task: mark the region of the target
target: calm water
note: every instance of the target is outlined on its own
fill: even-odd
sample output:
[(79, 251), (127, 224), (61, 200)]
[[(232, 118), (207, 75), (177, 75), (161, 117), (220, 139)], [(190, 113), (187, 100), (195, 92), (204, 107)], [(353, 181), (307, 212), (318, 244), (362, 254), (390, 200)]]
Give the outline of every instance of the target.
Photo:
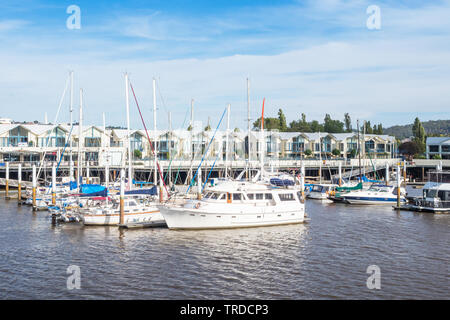
[[(69, 224), (52, 227), (46, 212), (32, 213), (30, 207), (18, 207), (15, 201), (6, 202), (0, 199), (0, 298), (7, 299), (108, 299), (112, 298), (131, 299), (298, 299), (328, 298), (349, 299), (408, 299), (439, 298), (450, 299), (450, 247), (450, 215), (438, 215), (403, 212), (398, 213), (387, 207), (363, 207), (307, 202), (307, 211), (311, 220), (307, 224), (259, 228), (205, 231), (171, 231), (162, 228), (156, 229), (126, 230), (121, 237), (117, 227), (83, 227), (77, 224)], [(81, 289), (69, 291), (66, 286), (67, 277), (66, 270), (69, 265), (78, 265), (81, 269)], [(370, 290), (366, 288), (367, 267), (374, 264), (381, 268), (381, 290)]]

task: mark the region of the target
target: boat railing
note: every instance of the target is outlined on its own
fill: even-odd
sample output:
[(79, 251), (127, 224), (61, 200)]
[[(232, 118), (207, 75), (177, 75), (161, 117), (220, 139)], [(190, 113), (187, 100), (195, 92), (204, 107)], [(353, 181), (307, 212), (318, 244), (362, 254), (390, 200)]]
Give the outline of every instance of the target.
[(450, 208), (450, 201), (444, 201), (439, 199), (431, 201), (430, 200), (422, 199), (416, 199), (415, 201), (415, 205), (418, 206), (422, 207), (435, 208)]
[(431, 171), (429, 172), (428, 173), (428, 180), (429, 182), (442, 183), (450, 183), (450, 171)]

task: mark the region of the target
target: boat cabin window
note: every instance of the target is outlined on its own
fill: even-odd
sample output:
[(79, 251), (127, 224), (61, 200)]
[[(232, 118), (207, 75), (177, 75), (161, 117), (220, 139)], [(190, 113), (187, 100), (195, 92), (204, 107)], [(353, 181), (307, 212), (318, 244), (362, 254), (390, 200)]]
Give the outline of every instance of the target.
[(279, 197), (281, 201), (295, 201), (295, 199), (294, 194), (290, 193), (285, 193), (287, 194), (279, 194)]
[(242, 198), (242, 194), (240, 193), (233, 193), (233, 200), (241, 200)]
[(224, 200), (225, 198), (225, 194), (221, 194), (218, 200)]
[(430, 190), (426, 190), (426, 197), (433, 198), (437, 197), (438, 192), (436, 191), (438, 190), (432, 189), (428, 189)]
[(205, 194), (204, 198), (207, 199), (211, 196), (211, 193), (209, 192)]
[(126, 203), (126, 205), (132, 207), (133, 206), (137, 206), (136, 202), (134, 201), (130, 201)]
[(250, 200), (253, 200), (254, 198), (254, 194), (247, 194), (247, 198)]
[(316, 192), (322, 192), (323, 188), (322, 186), (316, 185), (312, 187), (311, 191)]
[(256, 199), (257, 200), (263, 200), (263, 194), (261, 193), (257, 193), (256, 195), (255, 193)]
[(273, 198), (271, 193), (266, 193), (265, 195), (265, 199), (268, 200), (272, 200)]
[(212, 193), (210, 197), (210, 199), (215, 200), (217, 200), (219, 198), (220, 194), (218, 193)]
[(442, 201), (449, 200), (450, 200), (450, 191), (438, 191), (438, 196)]

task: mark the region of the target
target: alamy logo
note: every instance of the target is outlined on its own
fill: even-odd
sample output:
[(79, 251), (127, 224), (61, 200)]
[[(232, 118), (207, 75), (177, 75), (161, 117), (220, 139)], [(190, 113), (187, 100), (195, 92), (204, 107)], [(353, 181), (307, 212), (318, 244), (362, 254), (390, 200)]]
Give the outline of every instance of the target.
[(380, 30), (381, 28), (381, 11), (379, 6), (375, 5), (371, 5), (367, 7), (366, 12), (368, 14), (370, 14), (366, 22), (366, 25), (369, 30)]
[(373, 289), (381, 289), (381, 273), (380, 268), (376, 265), (371, 265), (367, 267), (366, 273), (371, 274), (368, 278), (366, 282), (367, 288), (372, 290)]
[(66, 27), (71, 30), (76, 29), (81, 29), (81, 10), (79, 6), (75, 5), (71, 5), (67, 7), (66, 13), (71, 14), (67, 19), (66, 22)]
[(70, 265), (67, 269), (67, 274), (71, 274), (70, 275), (67, 280), (67, 288), (68, 290), (79, 289), (81, 288), (81, 278), (80, 267), (76, 265)]

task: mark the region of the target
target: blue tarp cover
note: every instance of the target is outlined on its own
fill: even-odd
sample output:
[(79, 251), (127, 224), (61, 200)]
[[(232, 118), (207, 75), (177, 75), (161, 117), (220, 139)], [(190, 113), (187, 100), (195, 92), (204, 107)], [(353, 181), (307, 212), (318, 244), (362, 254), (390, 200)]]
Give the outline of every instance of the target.
[(278, 186), (291, 186), (295, 185), (294, 181), (287, 179), (271, 178), (270, 181), (271, 184)]
[(150, 188), (142, 189), (138, 189), (127, 191), (125, 191), (125, 194), (128, 195), (139, 195), (143, 194), (148, 195), (157, 195), (157, 189), (155, 185), (154, 187)]

